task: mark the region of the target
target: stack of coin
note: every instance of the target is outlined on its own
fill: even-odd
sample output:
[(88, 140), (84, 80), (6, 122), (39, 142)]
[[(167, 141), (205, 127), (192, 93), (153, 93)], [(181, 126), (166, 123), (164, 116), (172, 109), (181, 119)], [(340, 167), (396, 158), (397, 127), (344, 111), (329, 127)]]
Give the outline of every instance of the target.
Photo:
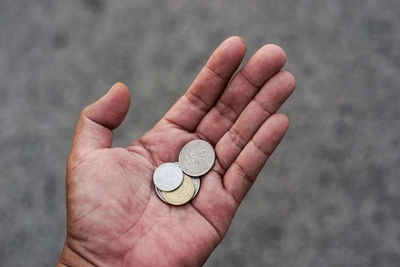
[(179, 162), (170, 163), (170, 162), (159, 165), (154, 172), (153, 177), (153, 181), (155, 185), (155, 190), (160, 199), (165, 202), (172, 205), (182, 205), (193, 199), (197, 194), (200, 188), (200, 180), (201, 176), (207, 173), (213, 166), (215, 159), (215, 153), (213, 147), (208, 142), (201, 140), (194, 140), (187, 143), (181, 150), (179, 154)]

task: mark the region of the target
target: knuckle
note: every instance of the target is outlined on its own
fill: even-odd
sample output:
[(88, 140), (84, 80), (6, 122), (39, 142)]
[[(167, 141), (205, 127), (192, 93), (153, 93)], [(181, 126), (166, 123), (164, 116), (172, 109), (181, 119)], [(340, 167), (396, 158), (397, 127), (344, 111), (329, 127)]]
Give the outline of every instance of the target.
[(233, 123), (234, 123), (238, 115), (231, 105), (227, 104), (222, 101), (219, 101), (215, 107), (218, 112), (224, 117)]
[(229, 131), (230, 139), (231, 137), (232, 142), (236, 145), (241, 149), (243, 149), (244, 148), (246, 144), (246, 140), (244, 138), (237, 130), (232, 127)]
[(190, 90), (185, 94), (185, 95), (189, 102), (200, 109), (201, 110), (205, 112), (208, 111), (208, 106), (207, 104), (201, 97), (194, 93)]

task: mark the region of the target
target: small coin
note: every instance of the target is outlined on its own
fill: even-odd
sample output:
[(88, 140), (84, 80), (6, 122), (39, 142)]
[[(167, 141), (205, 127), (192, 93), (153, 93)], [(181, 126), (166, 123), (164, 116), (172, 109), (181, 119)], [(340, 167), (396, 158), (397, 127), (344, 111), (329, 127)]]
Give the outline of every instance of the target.
[(192, 182), (193, 182), (195, 187), (195, 191), (193, 196), (192, 199), (194, 199), (198, 192), (200, 188), (200, 178), (198, 177), (191, 177)]
[(194, 184), (189, 176), (185, 175), (182, 183), (176, 190), (168, 192), (164, 191), (161, 191), (161, 193), (164, 198), (169, 204), (176, 205), (182, 205), (186, 203), (191, 200), (193, 196), (195, 191), (195, 187)]
[(183, 178), (183, 173), (180, 167), (173, 163), (164, 163), (157, 167), (153, 175), (153, 181), (157, 188), (163, 191), (171, 191), (176, 189), (182, 184)]
[(198, 177), (208, 172), (212, 167), (214, 163), (215, 159), (215, 153), (213, 148), (208, 142), (201, 140), (193, 140), (185, 145), (181, 150), (179, 154), (179, 162), (180, 166), (184, 172), (190, 176), (194, 177)]

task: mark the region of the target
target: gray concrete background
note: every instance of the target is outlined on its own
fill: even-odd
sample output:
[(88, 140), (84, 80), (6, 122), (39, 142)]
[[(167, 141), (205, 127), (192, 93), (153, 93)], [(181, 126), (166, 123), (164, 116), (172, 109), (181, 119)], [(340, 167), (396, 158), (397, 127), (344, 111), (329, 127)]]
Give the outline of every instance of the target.
[(133, 97), (132, 107), (124, 123), (116, 132), (115, 146), (125, 145), (152, 127), (189, 85), (212, 51), (222, 40), (231, 35), (240, 35), (247, 41), (249, 55), (264, 43), (277, 43), (286, 50), (288, 57), (287, 69), (297, 76), (297, 90), (282, 110), (291, 118), (291, 127), (284, 141), (271, 159), (242, 205), (225, 239), (208, 260), (206, 266), (400, 266), (400, 181), (399, 177), (400, 123), (400, 4), (398, 0), (387, 1), (359, 0), (323, 1), (309, 0), (259, 1), (220, 0), (208, 1), (104, 0), (66, 1), (44, 0), (0, 0), (0, 242), (0, 266), (53, 266), (60, 253), (65, 235), (64, 169), (76, 121), (82, 107), (102, 96), (115, 81), (123, 81), (130, 87)]

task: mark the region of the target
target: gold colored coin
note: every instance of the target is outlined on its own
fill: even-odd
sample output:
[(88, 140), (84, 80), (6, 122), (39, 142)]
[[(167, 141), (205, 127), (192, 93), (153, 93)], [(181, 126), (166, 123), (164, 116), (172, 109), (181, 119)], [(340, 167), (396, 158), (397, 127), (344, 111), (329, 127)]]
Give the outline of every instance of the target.
[(184, 174), (184, 176), (182, 184), (176, 189), (172, 191), (161, 191), (162, 194), (165, 200), (169, 203), (173, 205), (182, 205), (190, 201), (193, 196), (195, 191), (195, 187), (194, 184), (191, 179), (188, 175)]

